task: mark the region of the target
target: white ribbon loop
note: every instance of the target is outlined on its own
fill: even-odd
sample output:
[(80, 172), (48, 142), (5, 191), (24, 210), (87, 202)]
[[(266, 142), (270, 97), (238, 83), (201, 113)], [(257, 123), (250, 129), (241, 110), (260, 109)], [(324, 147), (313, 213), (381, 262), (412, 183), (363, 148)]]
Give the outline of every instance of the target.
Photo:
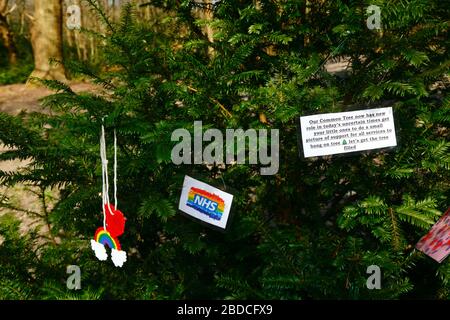
[[(110, 212), (113, 216), (113, 213), (110, 207), (109, 190), (108, 168), (108, 164), (106, 148), (105, 135), (105, 131), (103, 123), (101, 128), (100, 147), (100, 153), (102, 165), (102, 207), (104, 219), (103, 220), (103, 226), (106, 231), (106, 215), (105, 208), (107, 204)], [(114, 128), (114, 191), (114, 205), (117, 210), (117, 205), (118, 204), (117, 197), (117, 142), (116, 131)]]

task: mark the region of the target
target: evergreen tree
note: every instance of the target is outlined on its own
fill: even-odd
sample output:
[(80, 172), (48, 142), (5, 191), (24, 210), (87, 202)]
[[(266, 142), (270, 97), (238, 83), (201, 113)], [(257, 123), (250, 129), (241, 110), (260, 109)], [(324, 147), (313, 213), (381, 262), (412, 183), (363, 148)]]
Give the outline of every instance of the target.
[[(368, 1), (226, 0), (205, 7), (196, 1), (152, 1), (166, 12), (165, 29), (156, 31), (135, 18), (135, 6), (125, 5), (120, 23), (111, 23), (96, 0), (87, 0), (108, 29), (106, 34), (92, 33), (104, 40), (104, 71), (97, 74), (87, 65), (65, 63), (69, 71), (87, 76), (105, 88), (105, 94), (74, 93), (69, 86), (57, 81), (40, 80), (56, 92), (42, 101), (53, 112), (12, 116), (0, 114), (0, 140), (12, 150), (1, 153), (0, 160), (32, 158), (31, 166), (18, 172), (0, 172), (3, 186), (25, 183), (38, 188), (44, 201), (43, 219), (51, 225), (51, 237), (60, 239), (35, 245), (36, 233), (20, 237), (17, 223), (9, 215), (1, 219), (0, 230), (4, 240), (0, 247), (0, 298), (82, 298), (153, 299), (211, 298), (306, 299), (334, 298), (347, 299), (424, 297), (445, 299), (449, 297), (450, 265), (448, 259), (440, 265), (413, 248), (449, 205), (450, 165), (448, 129), (450, 118), (448, 32), (448, 9), (443, 1), (434, 0), (375, 1), (382, 11), (382, 30), (369, 30), (366, 25)], [(299, 115), (344, 111), (350, 106), (374, 106), (393, 105), (400, 144), (394, 151), (369, 152), (347, 157), (299, 158), (297, 127)], [(261, 176), (257, 165), (204, 166), (174, 165), (171, 160), (171, 132), (178, 128), (192, 129), (195, 120), (202, 120), (205, 126), (217, 128), (280, 128), (280, 170), (275, 176)], [(97, 261), (88, 244), (101, 221), (101, 163), (99, 155), (100, 124), (105, 123), (108, 146), (112, 146), (112, 129), (118, 130), (119, 206), (127, 218), (126, 230), (120, 241), (130, 256), (122, 269)], [(225, 235), (188, 220), (176, 212), (185, 174), (234, 189), (234, 220)], [(66, 265), (80, 265), (82, 276), (82, 293), (73, 293), (65, 289)], [(323, 67), (328, 58), (348, 57), (351, 68), (342, 76), (330, 74)], [(382, 270), (382, 290), (368, 290), (366, 268), (377, 264)], [(44, 203), (49, 189), (57, 187), (61, 194), (51, 210)], [(196, 13), (199, 6), (214, 13), (213, 20), (200, 19)], [(205, 25), (214, 30), (214, 42), (206, 37)]]

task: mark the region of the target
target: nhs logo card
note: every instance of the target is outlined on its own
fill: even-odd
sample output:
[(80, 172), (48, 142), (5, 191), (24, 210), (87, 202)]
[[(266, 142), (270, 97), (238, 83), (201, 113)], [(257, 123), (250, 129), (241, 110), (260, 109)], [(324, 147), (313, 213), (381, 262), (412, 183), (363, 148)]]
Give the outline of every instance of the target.
[(226, 229), (227, 224), (233, 199), (233, 195), (202, 182), (188, 176), (185, 176), (182, 192), (179, 204), (179, 210), (191, 216), (204, 222), (222, 229)]

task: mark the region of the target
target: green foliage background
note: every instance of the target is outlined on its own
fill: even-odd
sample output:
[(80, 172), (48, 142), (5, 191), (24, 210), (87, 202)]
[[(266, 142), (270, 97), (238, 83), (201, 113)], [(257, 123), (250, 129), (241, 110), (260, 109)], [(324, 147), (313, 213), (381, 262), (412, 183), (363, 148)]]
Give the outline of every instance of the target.
[[(62, 195), (54, 207), (42, 216), (51, 224), (52, 237), (59, 237), (61, 242), (41, 241), (36, 233), (19, 236), (18, 222), (8, 215), (0, 221), (0, 297), (4, 299), (193, 299), (344, 299), (449, 298), (450, 263), (448, 259), (440, 265), (413, 248), (449, 205), (450, 149), (448, 126), (450, 119), (448, 5), (440, 0), (350, 1), (261, 0), (257, 2), (225, 0), (210, 8), (214, 13), (213, 21), (201, 20), (194, 13), (195, 1), (152, 1), (168, 13), (161, 23), (167, 28), (158, 32), (134, 18), (134, 5), (125, 6), (120, 24), (110, 23), (95, 0), (88, 0), (108, 27), (108, 33), (93, 35), (104, 39), (104, 72), (96, 75), (89, 66), (66, 62), (72, 73), (88, 76), (110, 91), (109, 97), (88, 93), (75, 94), (66, 84), (50, 81), (42, 81), (56, 92), (42, 102), (53, 113), (12, 116), (0, 113), (0, 140), (14, 150), (1, 153), (0, 160), (33, 158), (31, 166), (21, 172), (0, 172), (2, 184), (8, 186), (24, 183), (40, 187), (44, 200), (48, 188), (59, 187)], [(303, 114), (343, 111), (350, 106), (374, 106), (392, 104), (398, 127), (399, 146), (392, 152), (371, 152), (349, 157), (300, 158), (297, 152), (297, 118)], [(209, 169), (205, 166), (174, 166), (170, 159), (172, 130), (183, 127), (191, 130), (195, 120), (214, 128), (280, 128), (280, 170), (276, 176), (260, 176), (258, 166), (238, 165)], [(98, 146), (101, 121), (104, 116), (110, 147), (113, 127), (118, 130), (119, 206), (127, 218), (126, 232), (121, 238), (122, 247), (129, 253), (124, 268), (115, 268), (111, 262), (98, 262), (88, 244), (101, 220), (101, 166)], [(235, 217), (228, 233), (222, 234), (204, 227), (176, 213), (183, 178), (186, 174), (233, 188)], [(326, 59), (346, 56), (351, 58), (352, 71), (344, 76), (329, 75), (322, 66)], [(79, 265), (82, 272), (82, 291), (73, 293), (65, 288), (66, 265)], [(383, 31), (367, 30), (365, 8), (372, 3), (381, 6)], [(382, 269), (382, 290), (366, 289), (366, 268), (374, 263)], [(214, 42), (209, 42), (203, 29), (207, 23), (214, 29)]]

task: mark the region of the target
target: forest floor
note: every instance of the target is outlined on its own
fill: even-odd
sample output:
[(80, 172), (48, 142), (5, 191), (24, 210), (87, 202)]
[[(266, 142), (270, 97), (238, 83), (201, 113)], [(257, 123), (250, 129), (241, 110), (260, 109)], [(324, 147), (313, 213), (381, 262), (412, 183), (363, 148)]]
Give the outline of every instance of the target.
[[(38, 188), (22, 184), (19, 184), (13, 187), (0, 186), (0, 199), (1, 203), (7, 203), (10, 208), (0, 207), (0, 217), (5, 214), (12, 213), (21, 221), (20, 231), (23, 234), (36, 227), (40, 227), (40, 235), (48, 235), (48, 227), (37, 214), (43, 214), (42, 199), (39, 197), (40, 193)], [(33, 112), (47, 112), (40, 104), (40, 99), (53, 93), (52, 91), (44, 87), (38, 86), (31, 86), (23, 84), (8, 85), (0, 86), (0, 112), (16, 115), (23, 111), (28, 113)], [(16, 171), (25, 168), (30, 162), (30, 160), (0, 161), (0, 170), (10, 172)], [(99, 87), (90, 83), (82, 82), (69, 83), (73, 91), (78, 92), (91, 92), (99, 91)], [(47, 208), (51, 206), (58, 194), (57, 190), (46, 190)], [(0, 144), (0, 153), (9, 149)], [(0, 234), (0, 245), (2, 241)]]
[[(44, 87), (38, 86), (30, 86), (23, 84), (14, 84), (10, 85), (0, 86), (0, 112), (5, 112), (11, 114), (17, 114), (22, 111), (31, 112), (46, 112), (40, 105), (39, 100), (44, 97), (52, 94), (52, 91)], [(99, 87), (92, 84), (84, 82), (82, 83), (78, 82), (69, 84), (74, 92), (93, 91), (97, 91)]]

